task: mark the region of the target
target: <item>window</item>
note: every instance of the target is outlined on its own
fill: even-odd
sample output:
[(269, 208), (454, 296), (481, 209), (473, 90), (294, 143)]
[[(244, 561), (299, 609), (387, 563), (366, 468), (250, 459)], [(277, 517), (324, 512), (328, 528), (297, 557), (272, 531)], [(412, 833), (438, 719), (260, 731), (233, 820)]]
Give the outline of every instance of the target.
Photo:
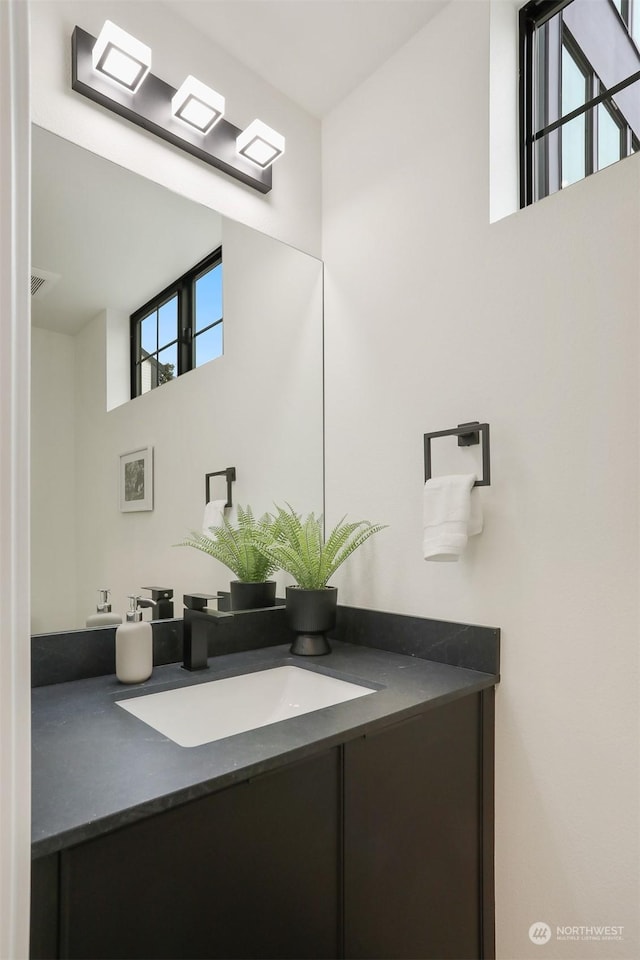
[(640, 0), (531, 0), (520, 12), (520, 116), (521, 138), (520, 187), (522, 206), (552, 194), (638, 150), (640, 135)]
[(613, 3), (637, 47), (640, 49), (640, 8), (637, 2), (633, 2), (633, 0), (612, 0)]
[(137, 397), (223, 354), (222, 263), (222, 248), (219, 248), (134, 313), (131, 317), (131, 397)]

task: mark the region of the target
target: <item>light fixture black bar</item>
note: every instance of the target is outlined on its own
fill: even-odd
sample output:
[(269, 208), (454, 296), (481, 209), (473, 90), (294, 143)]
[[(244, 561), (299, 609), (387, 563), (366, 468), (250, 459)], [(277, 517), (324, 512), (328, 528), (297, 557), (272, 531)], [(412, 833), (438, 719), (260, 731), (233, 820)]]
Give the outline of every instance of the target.
[(192, 131), (171, 114), (171, 100), (177, 90), (149, 72), (135, 94), (104, 79), (92, 68), (92, 50), (97, 38), (76, 26), (72, 36), (72, 89), (99, 104), (264, 194), (272, 189), (272, 169), (261, 170), (236, 152), (236, 138), (242, 131), (223, 118), (207, 135)]

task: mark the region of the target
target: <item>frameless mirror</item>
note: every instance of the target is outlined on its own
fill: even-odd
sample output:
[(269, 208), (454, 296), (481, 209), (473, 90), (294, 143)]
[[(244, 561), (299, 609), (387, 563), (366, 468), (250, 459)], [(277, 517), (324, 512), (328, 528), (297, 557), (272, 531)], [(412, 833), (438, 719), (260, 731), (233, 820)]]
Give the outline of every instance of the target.
[[(207, 555), (175, 544), (203, 523), (206, 474), (234, 466), (233, 501), (261, 513), (286, 500), (302, 511), (323, 511), (322, 263), (313, 257), (222, 216), (36, 126), (33, 131), (32, 220), (32, 633), (79, 628), (96, 608), (99, 588), (110, 588), (113, 611), (123, 615), (129, 594), (144, 594), (144, 585), (174, 589), (176, 616), (182, 615), (182, 594), (225, 591), (233, 574)], [(222, 251), (223, 353), (179, 377), (169, 370), (168, 381), (130, 401), (130, 315), (219, 246)], [(121, 501), (120, 475), (129, 454), (146, 451), (144, 509), (135, 510)], [(225, 477), (212, 478), (211, 499), (226, 499)]]

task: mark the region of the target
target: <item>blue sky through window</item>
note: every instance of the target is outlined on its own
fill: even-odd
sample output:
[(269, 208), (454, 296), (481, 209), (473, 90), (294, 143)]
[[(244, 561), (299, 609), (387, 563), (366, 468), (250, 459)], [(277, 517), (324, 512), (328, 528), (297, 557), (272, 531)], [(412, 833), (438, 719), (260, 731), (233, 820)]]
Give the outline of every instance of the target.
[(220, 264), (196, 280), (196, 286), (195, 332), (199, 332), (222, 318), (222, 265)]
[(209, 330), (205, 331), (197, 336), (195, 340), (195, 366), (197, 367), (209, 361), (217, 358), (221, 356), (223, 352), (223, 325), (220, 323)]
[(159, 329), (158, 333), (159, 347), (165, 346), (177, 339), (178, 319), (177, 315), (178, 303), (178, 299), (175, 295), (167, 302), (160, 307), (158, 313), (158, 323)]

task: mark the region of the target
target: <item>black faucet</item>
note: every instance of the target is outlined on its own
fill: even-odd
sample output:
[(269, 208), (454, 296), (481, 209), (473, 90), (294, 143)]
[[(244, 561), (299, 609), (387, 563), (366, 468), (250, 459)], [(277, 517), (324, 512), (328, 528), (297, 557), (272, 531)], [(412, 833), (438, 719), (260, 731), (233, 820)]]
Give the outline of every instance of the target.
[(152, 607), (152, 620), (172, 619), (174, 615), (173, 594), (173, 589), (153, 587), (143, 587), (142, 589), (150, 591), (152, 596), (151, 601), (147, 600), (140, 602), (139, 606)]
[(217, 595), (193, 594), (184, 596), (183, 600), (187, 609), (183, 623), (183, 668), (192, 671), (208, 669), (208, 627), (212, 624), (217, 627), (233, 619), (233, 613), (229, 613), (211, 609), (204, 610), (207, 605), (207, 601), (217, 599)]

